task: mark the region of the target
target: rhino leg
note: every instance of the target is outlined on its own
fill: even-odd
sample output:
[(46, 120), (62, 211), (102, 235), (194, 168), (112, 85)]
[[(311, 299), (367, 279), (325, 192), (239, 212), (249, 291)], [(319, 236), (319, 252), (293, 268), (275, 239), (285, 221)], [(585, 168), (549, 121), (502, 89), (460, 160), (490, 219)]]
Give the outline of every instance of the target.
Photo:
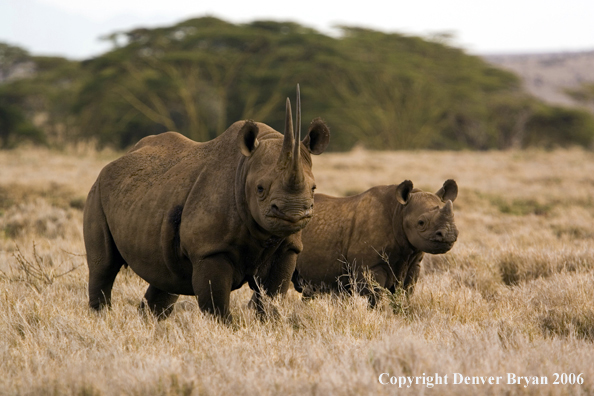
[(140, 308), (143, 309), (147, 306), (153, 314), (161, 320), (167, 318), (173, 310), (173, 306), (179, 297), (179, 295), (169, 293), (159, 289), (151, 285), (149, 285), (144, 297), (145, 300), (142, 302)]
[(292, 276), (295, 270), (298, 253), (293, 250), (289, 250), (285, 249), (281, 249), (270, 261), (270, 266), (266, 268), (268, 273), (262, 277), (260, 283), (255, 281), (250, 282), (250, 286), (254, 292), (250, 301), (249, 306), (254, 307), (259, 315), (262, 317), (270, 316), (274, 318), (279, 316), (278, 310), (273, 305), (267, 304), (263, 298), (264, 295), (271, 297), (281, 294), (286, 294), (291, 283)]
[(421, 255), (419, 258), (415, 259), (415, 261), (411, 263), (403, 284), (403, 287), (407, 294), (411, 296), (414, 291), (414, 287), (418, 279), (420, 272), (420, 264), (423, 256)]
[(360, 291), (360, 295), (367, 298), (368, 302), (369, 308), (375, 308), (381, 299), (381, 288), (375, 287), (367, 284), (362, 287)]
[(201, 310), (215, 315), (221, 318), (226, 322), (231, 322), (232, 318), (229, 309), (230, 295), (232, 287), (233, 275), (234, 271), (230, 262), (221, 255), (217, 255), (200, 260), (194, 266), (192, 281), (194, 292), (197, 297), (199, 306)]
[(295, 269), (292, 275), (292, 276), (291, 280), (293, 284), (296, 291), (300, 293), (303, 293), (303, 281), (301, 277), (300, 277), (297, 269)]
[(126, 264), (114, 243), (113, 238), (109, 230), (105, 216), (102, 209), (97, 191), (94, 186), (90, 193), (85, 207), (84, 218), (84, 240), (87, 253), (87, 262), (89, 269), (89, 304), (91, 308), (98, 310), (111, 305), (111, 293), (114, 281), (121, 267)]
[(264, 283), (264, 287), (267, 295), (273, 297), (279, 294), (286, 294), (291, 283), (291, 278), (296, 266), (297, 256), (298, 255), (295, 251), (289, 250), (281, 254), (273, 260), (273, 264), (271, 267)]
[(373, 309), (377, 306), (381, 299), (381, 294), (387, 282), (388, 275), (385, 269), (383, 264), (378, 264), (380, 265), (374, 267), (369, 270), (369, 274), (366, 276), (364, 276), (363, 286), (360, 292), (360, 295), (367, 297), (369, 303), (369, 307)]

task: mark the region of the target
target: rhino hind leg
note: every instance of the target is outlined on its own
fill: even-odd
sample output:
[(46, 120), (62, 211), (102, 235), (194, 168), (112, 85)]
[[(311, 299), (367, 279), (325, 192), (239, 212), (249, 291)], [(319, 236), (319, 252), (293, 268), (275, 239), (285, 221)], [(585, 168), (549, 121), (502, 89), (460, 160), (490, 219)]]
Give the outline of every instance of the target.
[(87, 259), (89, 266), (89, 303), (90, 307), (96, 310), (111, 306), (111, 294), (114, 281), (122, 266), (126, 264), (112, 241), (112, 246), (101, 252), (93, 252), (92, 248), (87, 247)]
[(102, 209), (99, 202), (98, 194), (93, 193), (97, 190), (92, 189), (87, 200), (84, 215), (84, 220), (83, 229), (85, 246), (87, 254), (87, 262), (89, 270), (89, 282), (88, 286), (90, 307), (96, 310), (111, 306), (111, 295), (113, 284), (117, 275), (121, 268), (126, 263), (119, 252), (114, 242)]
[(159, 320), (167, 318), (173, 310), (174, 305), (179, 297), (178, 295), (169, 293), (159, 289), (151, 285), (149, 285), (139, 309), (143, 310), (146, 306)]

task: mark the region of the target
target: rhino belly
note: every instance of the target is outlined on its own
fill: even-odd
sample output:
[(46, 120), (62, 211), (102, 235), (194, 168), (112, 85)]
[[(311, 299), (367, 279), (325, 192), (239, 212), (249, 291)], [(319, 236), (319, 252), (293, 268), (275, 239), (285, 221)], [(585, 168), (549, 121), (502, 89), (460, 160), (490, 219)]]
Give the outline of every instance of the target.
[[(162, 290), (177, 294), (193, 294), (192, 283), (192, 265), (182, 254), (180, 248), (179, 230), (183, 206), (187, 193), (173, 181), (148, 188), (141, 184), (138, 188), (112, 191), (104, 209), (109, 228), (117, 248), (124, 259), (134, 272), (150, 284)], [(102, 196), (106, 193), (103, 189)]]
[(321, 254), (323, 255), (313, 254), (304, 250), (298, 257), (296, 268), (301, 279), (306, 284), (310, 284), (319, 288), (323, 288), (327, 287), (331, 289), (335, 289), (339, 286), (337, 280), (343, 273), (343, 264), (336, 255)]
[(126, 218), (120, 217), (116, 220), (114, 219), (110, 225), (115, 244), (125, 261), (135, 273), (150, 284), (164, 291), (177, 294), (193, 294), (192, 281), (192, 265), (179, 251), (179, 240), (174, 231), (161, 224), (167, 219), (156, 219), (151, 217), (150, 212), (142, 210), (129, 212)]

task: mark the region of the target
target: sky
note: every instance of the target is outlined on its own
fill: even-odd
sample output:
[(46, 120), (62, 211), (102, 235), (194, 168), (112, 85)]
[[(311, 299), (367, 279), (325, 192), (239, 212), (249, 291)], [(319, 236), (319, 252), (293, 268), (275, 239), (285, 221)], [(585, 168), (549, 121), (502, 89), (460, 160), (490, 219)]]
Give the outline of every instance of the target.
[(125, 31), (140, 27), (168, 26), (190, 18), (209, 15), (234, 23), (245, 23), (257, 20), (293, 21), (328, 34), (335, 34), (334, 26), (341, 25), (356, 26), (426, 37), (441, 33), (453, 33), (452, 44), (474, 54), (495, 54), (582, 51), (594, 50), (594, 0), (499, 0), (495, 1), (465, 0), (373, 0), (354, 1), (350, 7), (345, 1), (305, 0), (208, 0), (159, 0), (0, 0), (0, 41), (22, 47), (35, 55), (56, 55), (76, 59), (84, 59), (109, 51), (111, 44), (100, 38), (116, 31)]

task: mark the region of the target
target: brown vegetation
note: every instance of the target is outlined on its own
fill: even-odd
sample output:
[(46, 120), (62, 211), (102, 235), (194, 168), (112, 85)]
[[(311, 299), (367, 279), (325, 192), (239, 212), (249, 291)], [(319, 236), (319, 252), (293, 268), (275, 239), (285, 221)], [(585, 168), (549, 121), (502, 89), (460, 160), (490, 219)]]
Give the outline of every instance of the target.
[[(113, 309), (96, 315), (87, 306), (87, 274), (82, 237), (82, 201), (99, 171), (115, 155), (88, 151), (67, 154), (25, 149), (0, 153), (0, 383), (0, 394), (23, 395), (209, 395), (396, 394), (399, 386), (378, 384), (378, 376), (385, 372), (397, 376), (448, 375), (449, 384), (433, 387), (434, 394), (594, 394), (594, 243), (594, 154), (584, 150), (485, 152), (372, 152), (359, 150), (313, 158), (318, 191), (335, 195), (357, 194), (373, 185), (398, 183), (407, 178), (423, 189), (434, 189), (449, 177), (457, 180), (460, 191), (454, 207), (460, 235), (452, 251), (442, 256), (425, 256), (422, 275), (411, 299), (401, 294), (385, 296), (376, 310), (368, 309), (366, 299), (356, 296), (322, 297), (303, 303), (299, 294), (291, 290), (285, 300), (273, 302), (279, 307), (279, 320), (261, 322), (247, 305), (251, 293), (247, 287), (231, 294), (232, 325), (226, 326), (201, 313), (194, 298), (182, 297), (170, 318), (160, 322), (137, 309), (147, 285), (129, 270), (122, 270), (113, 289)], [(469, 376), (503, 376), (501, 385), (452, 385), (453, 372)], [(507, 385), (507, 374), (547, 376), (549, 385)], [(554, 373), (583, 373), (581, 385), (553, 385)], [(415, 395), (427, 391), (424, 385), (414, 385), (407, 391)]]

